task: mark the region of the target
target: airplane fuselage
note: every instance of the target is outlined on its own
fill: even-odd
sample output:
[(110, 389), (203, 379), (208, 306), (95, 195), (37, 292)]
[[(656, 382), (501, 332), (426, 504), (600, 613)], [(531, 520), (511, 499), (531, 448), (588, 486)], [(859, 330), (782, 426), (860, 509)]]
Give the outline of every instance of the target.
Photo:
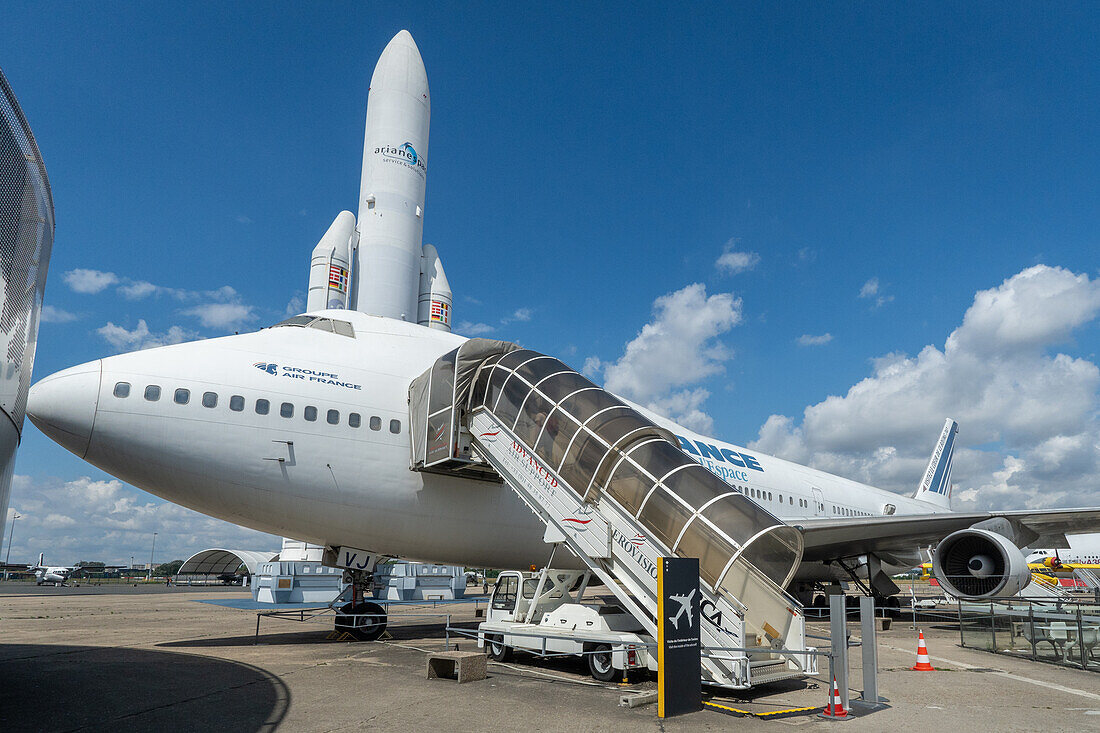
[[(549, 553), (538, 521), (507, 485), (410, 470), (408, 388), (439, 356), (463, 343), (463, 337), (399, 321), (350, 311), (324, 311), (315, 314), (350, 324), (354, 330), (284, 327), (108, 357), (52, 375), (36, 385), (30, 416), (45, 432), (80, 457), (135, 486), (173, 502), (237, 524), (322, 545), (355, 547), (395, 556), (480, 567), (519, 568), (545, 564)], [(676, 434), (685, 450), (714, 473), (787, 522), (814, 517), (861, 517), (938, 511), (928, 504), (702, 436), (648, 412), (649, 417)], [(808, 568), (800, 577), (814, 577), (817, 572)]]

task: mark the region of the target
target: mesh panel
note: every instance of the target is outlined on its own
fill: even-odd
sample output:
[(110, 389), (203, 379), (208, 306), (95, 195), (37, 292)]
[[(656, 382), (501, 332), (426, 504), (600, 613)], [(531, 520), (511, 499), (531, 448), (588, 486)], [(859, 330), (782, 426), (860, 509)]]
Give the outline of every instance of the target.
[(42, 298), (54, 231), (54, 214), (52, 196), (44, 165), (28, 124), (4, 75), (0, 71), (0, 288), (0, 347), (4, 360), (0, 374), (0, 404), (21, 432), (30, 381)]

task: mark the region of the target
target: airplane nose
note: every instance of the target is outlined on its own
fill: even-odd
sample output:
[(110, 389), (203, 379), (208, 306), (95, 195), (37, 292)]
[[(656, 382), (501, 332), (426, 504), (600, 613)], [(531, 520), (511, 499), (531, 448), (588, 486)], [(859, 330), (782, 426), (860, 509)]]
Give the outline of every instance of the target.
[(44, 378), (31, 387), (28, 395), (27, 415), (36, 426), (49, 437), (78, 456), (84, 458), (88, 450), (93, 429), (99, 396), (102, 366), (102, 359), (57, 372)]

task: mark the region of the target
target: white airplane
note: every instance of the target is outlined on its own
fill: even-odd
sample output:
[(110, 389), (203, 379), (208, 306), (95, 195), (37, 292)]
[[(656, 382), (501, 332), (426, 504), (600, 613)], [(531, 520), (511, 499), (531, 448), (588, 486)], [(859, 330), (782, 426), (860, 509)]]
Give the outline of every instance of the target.
[[(344, 310), (324, 310), (296, 317), (260, 331), (118, 355), (75, 366), (44, 378), (31, 389), (27, 415), (52, 439), (90, 463), (135, 486), (173, 502), (240, 525), (325, 546), (363, 548), (385, 555), (476, 567), (527, 568), (547, 561), (542, 526), (508, 486), (477, 479), (410, 470), (408, 386), (440, 357), (465, 341), (464, 337), (398, 320)], [(888, 597), (897, 592), (888, 575), (920, 564), (920, 548), (938, 544), (939, 579), (957, 578), (956, 596), (1010, 595), (1027, 585), (1030, 575), (1020, 547), (1100, 527), (1100, 510), (1052, 510), (955, 513), (950, 510), (948, 481), (954, 423), (949, 421), (916, 496), (903, 496), (706, 437), (639, 408), (642, 413), (675, 434), (684, 451), (767, 510), (802, 529), (806, 551), (791, 592), (808, 604), (816, 582), (866, 578), (874, 595)]]
[(40, 553), (38, 563), (33, 567), (27, 569), (35, 573), (36, 581), (36, 585), (40, 586), (46, 583), (53, 583), (55, 587), (65, 585), (65, 583), (78, 568), (73, 567), (53, 566), (44, 566), (44, 553)]
[(1027, 563), (1056, 569), (1063, 567), (1086, 567), (1090, 569), (1100, 569), (1100, 534), (1068, 535), (1066, 547), (1057, 549), (1051, 548), (1031, 550), (1027, 556)]
[[(85, 460), (131, 484), (173, 502), (237, 524), (347, 552), (342, 564), (360, 573), (381, 555), (477, 567), (522, 569), (547, 563), (544, 527), (509, 486), (476, 476), (412, 470), (409, 386), (441, 357), (468, 341), (450, 332), (452, 293), (435, 249), (422, 243), (430, 99), (423, 61), (410, 34), (402, 30), (388, 44), (371, 76), (358, 216), (341, 211), (312, 254), (308, 312), (261, 331), (119, 355), (69, 368), (43, 379), (31, 389), (26, 414), (51, 438)], [(709, 438), (638, 407), (636, 411), (675, 437), (683, 451), (761, 507), (800, 528), (805, 551), (791, 590), (804, 604), (812, 599), (816, 583), (852, 579), (877, 596), (890, 598), (898, 591), (888, 575), (919, 565), (921, 548), (936, 544), (937, 578), (960, 585), (955, 595), (984, 597), (1013, 594), (1031, 580), (1020, 546), (1058, 546), (1066, 532), (1100, 531), (1100, 510), (1067, 510), (951, 513), (949, 472), (956, 427), (949, 420), (915, 496), (905, 497)]]

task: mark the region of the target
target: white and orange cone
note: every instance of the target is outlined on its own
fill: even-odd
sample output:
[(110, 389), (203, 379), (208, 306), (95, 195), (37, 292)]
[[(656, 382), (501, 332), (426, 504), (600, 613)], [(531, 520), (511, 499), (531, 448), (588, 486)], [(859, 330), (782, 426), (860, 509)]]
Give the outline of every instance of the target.
[(917, 660), (916, 665), (910, 670), (919, 671), (935, 671), (930, 662), (928, 652), (922, 630), (919, 631), (917, 655)]
[(821, 715), (827, 718), (844, 718), (848, 716), (848, 712), (843, 705), (843, 701), (840, 694), (836, 678), (834, 675), (832, 689), (831, 702), (826, 705)]

